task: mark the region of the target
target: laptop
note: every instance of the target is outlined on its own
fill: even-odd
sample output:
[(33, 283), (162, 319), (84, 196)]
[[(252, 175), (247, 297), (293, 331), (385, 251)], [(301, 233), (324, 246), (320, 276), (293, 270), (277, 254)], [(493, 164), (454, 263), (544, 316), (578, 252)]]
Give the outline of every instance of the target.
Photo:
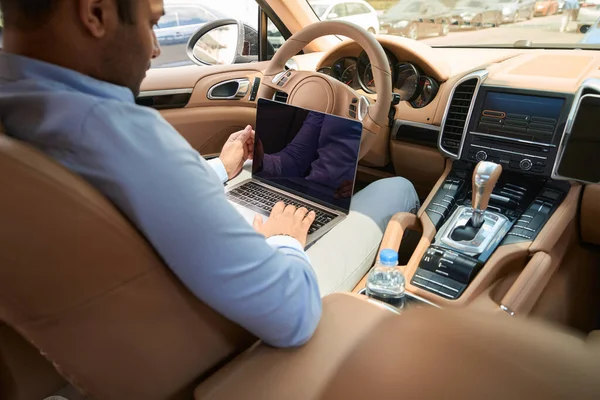
[(299, 207), (304, 207), (315, 212), (316, 217), (308, 232), (306, 249), (345, 218), (349, 212), (355, 184), (362, 133), (362, 123), (352, 119), (331, 115), (261, 98), (258, 102), (255, 132), (254, 155), (251, 178), (226, 188), (227, 198), (250, 224), (258, 213), (266, 221), (273, 206), (279, 201)]

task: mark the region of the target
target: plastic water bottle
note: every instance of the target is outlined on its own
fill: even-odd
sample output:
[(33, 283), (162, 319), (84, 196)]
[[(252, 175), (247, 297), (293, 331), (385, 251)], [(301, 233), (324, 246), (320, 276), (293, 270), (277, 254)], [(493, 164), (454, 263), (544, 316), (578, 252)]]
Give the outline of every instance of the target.
[(402, 308), (404, 304), (405, 288), (405, 278), (402, 272), (398, 267), (398, 256), (397, 252), (391, 249), (382, 249), (379, 256), (379, 260), (372, 268), (368, 275), (366, 287), (366, 294), (370, 297), (387, 303), (395, 307)]

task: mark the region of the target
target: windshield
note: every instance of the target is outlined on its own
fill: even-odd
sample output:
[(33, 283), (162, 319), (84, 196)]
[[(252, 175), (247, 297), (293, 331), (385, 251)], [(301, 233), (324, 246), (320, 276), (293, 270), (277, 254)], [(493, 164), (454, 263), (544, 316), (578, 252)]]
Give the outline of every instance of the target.
[(317, 16), (317, 17), (322, 18), (324, 14), (328, 7), (328, 6), (323, 4), (319, 4), (311, 3), (311, 8), (312, 6), (313, 10)]
[(591, 27), (595, 27), (600, 20), (600, 7), (596, 6), (600, 0), (553, 0), (549, 1), (533, 0), (337, 0), (330, 15), (324, 15), (325, 2), (314, 2), (309, 0), (315, 12), (320, 18), (329, 20), (333, 19), (349, 21), (359, 25), (371, 33), (400, 36), (423, 42), (431, 46), (456, 47), (506, 47), (577, 48), (581, 47), (595, 49), (600, 48), (600, 34), (591, 39), (589, 34), (584, 42), (584, 35)]

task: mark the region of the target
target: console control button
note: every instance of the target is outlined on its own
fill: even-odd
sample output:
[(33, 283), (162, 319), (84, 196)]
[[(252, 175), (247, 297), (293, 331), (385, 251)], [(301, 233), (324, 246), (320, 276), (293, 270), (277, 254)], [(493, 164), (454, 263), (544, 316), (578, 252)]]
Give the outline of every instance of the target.
[(487, 153), (485, 151), (481, 150), (476, 153), (476, 160), (479, 161), (485, 161), (488, 157)]
[(531, 169), (532, 168), (532, 164), (531, 160), (527, 159), (524, 159), (520, 161), (520, 168), (525, 171), (527, 171)]

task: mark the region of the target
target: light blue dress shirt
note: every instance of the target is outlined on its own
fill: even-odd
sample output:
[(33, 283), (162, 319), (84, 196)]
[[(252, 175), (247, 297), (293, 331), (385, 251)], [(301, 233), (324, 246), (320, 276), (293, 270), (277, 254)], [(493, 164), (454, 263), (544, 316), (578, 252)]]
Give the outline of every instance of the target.
[(0, 53), (0, 120), (9, 135), (33, 145), (72, 171), (82, 176), (109, 199), (139, 228), (179, 279), (201, 300), (231, 320), (239, 324), (269, 344), (284, 347), (301, 345), (311, 337), (321, 316), (321, 300), (316, 276), (304, 251), (297, 240), (286, 236), (276, 236), (266, 240), (251, 227), (226, 199), (223, 183), (228, 178), (223, 165), (218, 158), (207, 162), (189, 144), (156, 110), (136, 105), (133, 94), (129, 89), (95, 79), (65, 68), (13, 54)]

